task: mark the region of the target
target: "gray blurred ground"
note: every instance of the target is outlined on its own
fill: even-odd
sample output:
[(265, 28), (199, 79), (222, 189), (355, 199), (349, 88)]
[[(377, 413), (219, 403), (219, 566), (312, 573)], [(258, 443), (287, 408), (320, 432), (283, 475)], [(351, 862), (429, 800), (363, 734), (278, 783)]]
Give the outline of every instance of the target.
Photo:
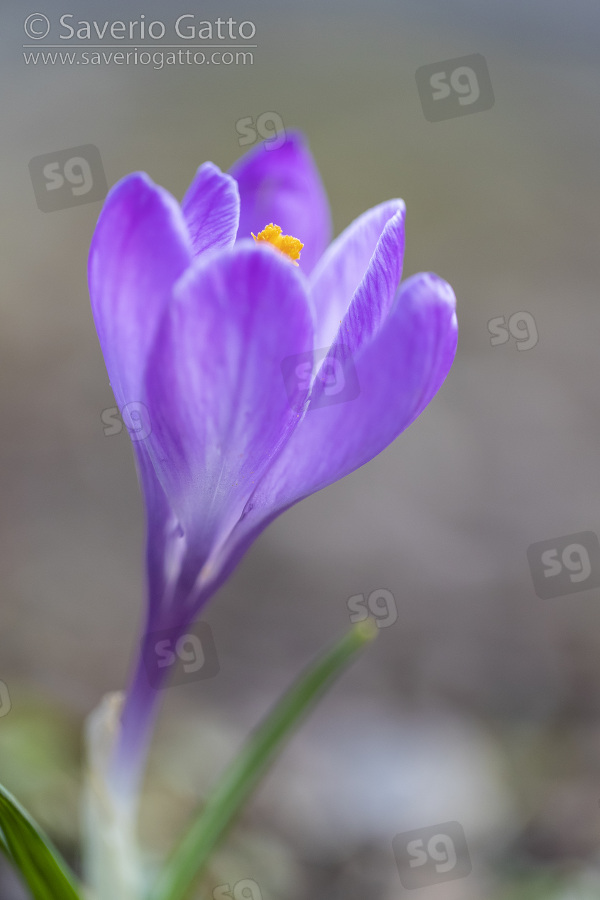
[[(311, 5), (256, 3), (186, 9), (147, 6), (148, 19), (192, 11), (202, 20), (225, 14), (257, 22), (254, 67), (26, 67), (21, 56), (23, 8), (5, 5), (1, 33), (3, 155), (0, 163), (2, 276), (0, 497), (2, 612), (0, 635), (0, 677), (9, 687), (13, 710), (0, 721), (0, 780), (40, 800), (15, 758), (17, 724), (39, 705), (59, 711), (73, 731), (106, 691), (124, 685), (142, 607), (142, 512), (127, 435), (104, 436), (100, 412), (114, 405), (91, 318), (86, 283), (86, 255), (100, 203), (43, 214), (36, 206), (27, 163), (39, 154), (90, 143), (99, 147), (109, 184), (140, 168), (181, 198), (198, 164), (209, 158), (225, 169), (241, 154), (235, 122), (270, 110), (307, 135), (329, 194), (336, 233), (365, 209), (395, 195), (407, 201), (406, 274), (432, 269), (452, 283), (458, 297), (460, 334), (457, 362), (437, 399), (408, 432), (371, 464), (290, 511), (263, 535), (208, 611), (221, 659), (219, 678), (169, 690), (156, 758), (149, 842), (164, 850), (175, 827), (248, 730), (306, 662), (349, 623), (347, 598), (385, 587), (397, 598), (398, 619), (327, 698), (268, 779), (225, 853), (223, 882), (252, 877), (269, 897), (398, 897), (403, 891), (390, 849), (394, 834), (456, 819), (464, 826), (473, 867), (471, 876), (419, 891), (426, 898), (501, 896), (515, 873), (562, 868), (597, 892), (600, 806), (600, 590), (541, 600), (536, 596), (525, 556), (529, 544), (600, 527), (598, 296), (600, 77), (597, 50), (600, 8), (588, 3), (431, 2)], [(493, 109), (436, 123), (425, 121), (414, 80), (418, 67), (474, 53), (485, 56), (496, 96)], [(538, 345), (521, 353), (513, 340), (491, 347), (488, 320), (522, 311), (534, 316)], [(94, 2), (74, 11), (82, 18), (135, 18), (140, 9)], [(72, 747), (56, 753), (61, 777), (68, 777)], [(55, 18), (66, 9), (45, 2), (42, 11)], [(68, 821), (57, 829), (70, 847)], [(61, 795), (49, 774), (48, 796)]]

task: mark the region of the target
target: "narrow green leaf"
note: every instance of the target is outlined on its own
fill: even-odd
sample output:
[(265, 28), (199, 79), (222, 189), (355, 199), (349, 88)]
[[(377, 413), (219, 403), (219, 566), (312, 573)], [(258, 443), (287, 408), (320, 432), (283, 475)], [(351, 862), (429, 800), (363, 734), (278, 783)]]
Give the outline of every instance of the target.
[(0, 827), (0, 851), (12, 862), (12, 858), (10, 852), (3, 833)]
[(48, 838), (34, 821), (9, 792), (0, 785), (0, 843), (13, 865), (20, 873), (34, 900), (82, 900), (82, 895), (70, 870)]
[(263, 722), (254, 732), (241, 752), (225, 772), (160, 873), (150, 895), (152, 900), (183, 900), (217, 845), (266, 770), (300, 721), (337, 676), (350, 664), (360, 650), (376, 636), (377, 630), (374, 620), (367, 620), (357, 625), (308, 669), (282, 698)]

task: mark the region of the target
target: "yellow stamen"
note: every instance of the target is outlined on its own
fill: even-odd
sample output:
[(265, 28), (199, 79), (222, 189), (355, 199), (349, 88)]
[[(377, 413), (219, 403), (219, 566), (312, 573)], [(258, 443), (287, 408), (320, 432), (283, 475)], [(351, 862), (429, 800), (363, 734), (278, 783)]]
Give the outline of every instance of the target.
[(260, 242), (265, 241), (271, 244), (291, 259), (295, 266), (299, 266), (297, 261), (300, 256), (300, 251), (303, 249), (304, 245), (300, 240), (290, 235), (283, 235), (281, 227), (270, 222), (257, 236), (251, 232), (252, 236), (256, 242)]

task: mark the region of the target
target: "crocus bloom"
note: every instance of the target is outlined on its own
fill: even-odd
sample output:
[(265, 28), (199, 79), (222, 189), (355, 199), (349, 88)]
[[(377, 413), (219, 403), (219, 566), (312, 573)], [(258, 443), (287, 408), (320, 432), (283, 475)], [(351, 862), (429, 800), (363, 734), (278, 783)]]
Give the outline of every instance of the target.
[[(89, 280), (93, 313), (115, 400), (123, 413), (133, 405), (146, 411), (148, 425), (133, 443), (147, 514), (148, 610), (144, 635), (169, 628), (185, 630), (264, 527), (290, 505), (357, 469), (384, 449), (422, 412), (443, 383), (454, 358), (457, 338), (454, 291), (434, 274), (418, 274), (400, 284), (404, 244), (404, 202), (390, 199), (364, 213), (330, 244), (330, 218), (326, 195), (306, 143), (292, 133), (278, 149), (259, 144), (224, 174), (210, 161), (200, 167), (181, 205), (141, 172), (127, 176), (109, 192), (97, 226), (90, 253)], [(139, 769), (151, 721), (152, 691), (140, 662), (123, 713), (120, 752), (122, 769)], [(327, 394), (332, 366), (355, 385), (347, 397)]]

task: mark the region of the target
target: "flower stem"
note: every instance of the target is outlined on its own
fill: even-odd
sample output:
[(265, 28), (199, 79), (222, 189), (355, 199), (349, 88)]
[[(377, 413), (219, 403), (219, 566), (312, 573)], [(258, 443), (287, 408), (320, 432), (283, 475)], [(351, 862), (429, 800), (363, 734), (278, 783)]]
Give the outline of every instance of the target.
[(120, 720), (120, 726), (109, 766), (108, 779), (112, 792), (121, 797), (121, 802), (128, 805), (134, 816), (138, 804), (141, 785), (148, 753), (162, 696), (161, 686), (151, 686), (145, 667), (143, 656), (140, 652), (132, 678), (126, 693)]
[(88, 718), (86, 724), (86, 766), (82, 799), (83, 859), (86, 882), (90, 886), (94, 900), (140, 900), (142, 880), (136, 833), (135, 806), (114, 791), (108, 776), (110, 762), (118, 729), (122, 699), (122, 694), (107, 694)]

